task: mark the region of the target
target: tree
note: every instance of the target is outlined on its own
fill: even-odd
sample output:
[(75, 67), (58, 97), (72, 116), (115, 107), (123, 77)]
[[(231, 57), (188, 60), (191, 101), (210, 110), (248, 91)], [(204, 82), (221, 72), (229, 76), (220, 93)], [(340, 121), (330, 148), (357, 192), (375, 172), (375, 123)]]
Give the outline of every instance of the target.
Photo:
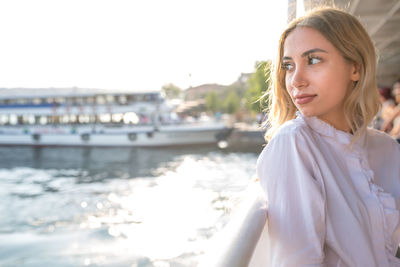
[(162, 87), (162, 91), (163, 91), (166, 97), (170, 99), (177, 98), (181, 95), (182, 89), (175, 85), (171, 83), (167, 84)]
[(257, 62), (255, 66), (256, 70), (253, 74), (248, 81), (248, 88), (245, 94), (246, 101), (246, 105), (248, 109), (256, 113), (261, 113), (265, 106), (267, 99), (261, 97), (265, 94), (265, 93), (270, 85), (271, 65), (271, 61), (260, 61), (262, 62)]
[(215, 91), (211, 91), (207, 93), (205, 100), (207, 110), (208, 110), (215, 114), (219, 107), (219, 100), (216, 92)]
[(224, 107), (226, 112), (230, 114), (232, 114), (236, 112), (240, 107), (240, 99), (236, 92), (235, 91), (231, 91), (228, 95), (224, 103)]

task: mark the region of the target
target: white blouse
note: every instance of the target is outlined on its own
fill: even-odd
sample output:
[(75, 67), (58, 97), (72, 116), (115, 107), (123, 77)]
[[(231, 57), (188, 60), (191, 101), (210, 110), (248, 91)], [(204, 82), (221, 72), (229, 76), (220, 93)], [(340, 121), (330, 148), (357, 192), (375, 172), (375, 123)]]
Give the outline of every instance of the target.
[(389, 136), (376, 130), (370, 129), (349, 149), (349, 144), (353, 136), (337, 129), (315, 117), (304, 117), (298, 111), (296, 119), (286, 122), (278, 131), (262, 152), (257, 163), (257, 170), (263, 190), (266, 194), (268, 207), (268, 246), (269, 263), (264, 266), (326, 266), (371, 267), (400, 266), (400, 260), (395, 255), (400, 242), (399, 212), (400, 204), (400, 145)]

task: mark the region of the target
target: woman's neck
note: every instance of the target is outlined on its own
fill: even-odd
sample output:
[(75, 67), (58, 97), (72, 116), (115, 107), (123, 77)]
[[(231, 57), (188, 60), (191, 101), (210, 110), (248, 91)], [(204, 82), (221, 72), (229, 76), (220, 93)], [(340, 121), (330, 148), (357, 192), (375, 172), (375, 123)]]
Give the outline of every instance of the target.
[(333, 126), (335, 129), (352, 134), (351, 128), (350, 127), (345, 117), (344, 113), (342, 114), (338, 114), (335, 116), (328, 116), (330, 117), (322, 116), (318, 116), (318, 118), (327, 123)]

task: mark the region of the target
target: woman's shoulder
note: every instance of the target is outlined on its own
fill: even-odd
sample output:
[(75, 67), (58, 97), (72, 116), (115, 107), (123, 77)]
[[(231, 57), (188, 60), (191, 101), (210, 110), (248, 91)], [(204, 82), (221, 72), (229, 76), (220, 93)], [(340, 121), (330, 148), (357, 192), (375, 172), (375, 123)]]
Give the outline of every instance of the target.
[(281, 183), (283, 189), (286, 187), (287, 181), (302, 181), (307, 184), (308, 178), (316, 179), (318, 173), (315, 169), (317, 166), (314, 150), (315, 144), (311, 128), (307, 125), (305, 121), (300, 118), (297, 118), (286, 122), (280, 126), (270, 141), (261, 153), (257, 161), (257, 174), (265, 191), (272, 184), (276, 185)]
[(274, 154), (274, 158), (283, 155), (288, 156), (288, 152), (290, 151), (290, 155), (301, 153), (306, 153), (307, 149), (311, 145), (310, 142), (312, 142), (312, 135), (311, 130), (304, 120), (300, 118), (296, 118), (286, 122), (279, 127), (272, 138), (268, 143), (261, 153), (260, 158), (262, 158), (267, 154)]
[(388, 152), (393, 151), (395, 153), (399, 153), (400, 156), (400, 144), (398, 144), (396, 140), (386, 133), (376, 129), (370, 128), (368, 128), (367, 131), (368, 142), (367, 145), (369, 150), (380, 151), (385, 151), (385, 153), (390, 153)]
[(279, 127), (274, 135), (270, 141), (270, 143), (273, 143), (279, 141), (287, 141), (292, 140), (301, 139), (308, 136), (311, 136), (311, 129), (307, 124), (300, 116), (296, 118), (288, 121), (284, 123)]
[(395, 144), (398, 144), (390, 135), (382, 131), (372, 128), (368, 128), (367, 131), (367, 135), (370, 143), (372, 142), (381, 145), (387, 145), (391, 146)]
[(296, 118), (288, 121), (284, 123), (278, 128), (273, 136), (265, 148), (265, 150), (272, 149), (270, 148), (283, 145), (287, 148), (291, 147), (296, 146), (296, 147), (302, 144), (313, 143), (313, 137), (312, 130), (307, 124), (301, 116)]

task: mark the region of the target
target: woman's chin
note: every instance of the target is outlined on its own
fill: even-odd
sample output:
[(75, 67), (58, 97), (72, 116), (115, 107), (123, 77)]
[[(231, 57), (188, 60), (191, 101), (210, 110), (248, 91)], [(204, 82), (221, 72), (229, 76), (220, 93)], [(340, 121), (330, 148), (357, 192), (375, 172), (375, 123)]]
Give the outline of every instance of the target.
[(305, 117), (310, 117), (315, 116), (314, 112), (308, 110), (300, 109), (299, 108), (300, 113)]

